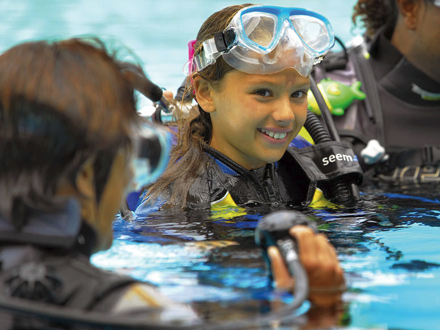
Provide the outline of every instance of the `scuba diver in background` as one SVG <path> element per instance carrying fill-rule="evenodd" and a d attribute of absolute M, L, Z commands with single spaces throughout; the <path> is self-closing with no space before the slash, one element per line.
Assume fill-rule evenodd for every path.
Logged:
<path fill-rule="evenodd" d="M 56 42 L 35 41 L 15 46 L 0 56 L 0 259 L 0 315 L 3 327 L 38 327 L 42 319 L 30 319 L 32 315 L 49 318 L 54 317 L 55 321 L 104 322 L 108 325 L 148 325 L 155 329 L 165 329 L 164 325 L 171 324 L 168 329 L 197 329 L 200 323 L 195 312 L 187 306 L 171 302 L 151 285 L 98 269 L 90 264 L 90 254 L 110 248 L 113 239 L 112 222 L 131 184 L 133 176 L 132 162 L 139 156 L 146 157 L 148 179 L 153 180 L 161 170 L 154 165 L 165 151 L 159 139 L 160 129 L 144 121 L 136 112 L 133 84 L 133 76 L 139 77 L 139 70 L 134 73 L 132 64 L 121 62 L 109 55 L 103 43 L 96 39 L 70 39 Z M 344 285 L 344 276 L 334 249 L 322 234 L 316 234 L 307 227 L 299 226 L 290 228 L 290 234 L 296 238 L 301 249 L 299 256 L 308 274 L 310 285 L 318 291 L 309 297 L 316 305 L 329 306 L 339 301 L 341 292 L 333 289 Z M 275 280 L 282 287 L 291 287 L 293 283 L 276 248 L 271 247 L 269 251 Z M 7 313 L 7 309 L 19 313 L 16 318 Z"/>
<path fill-rule="evenodd" d="M 440 134 L 438 128 L 440 115 L 440 0 L 359 0 L 354 8 L 353 22 L 362 21 L 366 28 L 365 38 L 358 37 L 348 43 L 348 49 L 339 53 L 329 53 L 323 62 L 315 68 L 313 75 L 326 96 L 334 114 L 333 119 L 342 139 L 352 143 L 366 176 L 382 181 L 394 183 L 403 182 L 440 182 Z M 343 99 L 344 90 L 347 90 L 349 102 L 345 105 Z"/>
<path fill-rule="evenodd" d="M 210 16 L 199 30 L 196 41 L 190 44 L 192 55 L 188 64 L 189 71 L 187 95 L 194 95 L 199 108 L 177 117 L 177 143 L 172 150 L 170 163 L 163 176 L 152 185 L 146 188 L 138 203 L 135 214 L 141 217 L 151 212 L 151 205 L 206 208 L 268 204 L 277 205 L 326 205 L 325 197 L 331 199 L 332 188 L 327 183 L 346 174 L 355 178 L 357 184 L 361 179 L 361 171 L 350 145 L 331 141 L 325 145 L 313 146 L 302 137 L 297 137 L 307 118 L 307 92 L 310 87 L 309 76 L 314 64 L 320 60 L 334 44 L 333 31 L 327 19 L 319 14 L 302 9 L 270 6 L 252 6 L 248 4 L 228 7 Z"/>

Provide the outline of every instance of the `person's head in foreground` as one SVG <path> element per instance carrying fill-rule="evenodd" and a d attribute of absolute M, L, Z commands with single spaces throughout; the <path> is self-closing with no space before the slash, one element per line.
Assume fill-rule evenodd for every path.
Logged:
<path fill-rule="evenodd" d="M 50 42 L 42 41 L 23 43 L 0 55 L 0 216 L 11 225 L 10 232 L 27 231 L 27 226 L 32 226 L 31 220 L 44 212 L 55 213 L 78 209 L 80 219 L 90 227 L 97 236 L 94 242 L 87 242 L 92 252 L 106 249 L 112 244 L 112 221 L 124 198 L 124 193 L 132 179 L 131 159 L 135 140 L 135 132 L 139 127 L 139 117 L 136 112 L 133 88 L 123 74 L 116 60 L 109 55 L 100 41 L 95 39 L 83 40 L 72 39 L 64 41 Z M 70 225 L 77 231 L 81 223 Z"/>
<path fill-rule="evenodd" d="M 192 116 L 180 122 L 179 141 L 173 152 L 169 168 L 149 193 L 153 195 L 173 183 L 181 198 L 194 178 L 203 171 L 210 156 L 203 155 L 203 148 L 208 145 L 248 170 L 260 168 L 267 164 L 278 161 L 284 154 L 289 144 L 302 128 L 307 116 L 307 92 L 310 86 L 309 75 L 314 64 L 318 63 L 334 44 L 334 38 L 331 26 L 326 18 L 316 13 L 300 8 L 287 8 L 272 6 L 256 6 L 248 4 L 227 7 L 211 15 L 204 23 L 200 29 L 194 44 L 194 57 L 188 62 L 189 80 L 200 110 Z"/>

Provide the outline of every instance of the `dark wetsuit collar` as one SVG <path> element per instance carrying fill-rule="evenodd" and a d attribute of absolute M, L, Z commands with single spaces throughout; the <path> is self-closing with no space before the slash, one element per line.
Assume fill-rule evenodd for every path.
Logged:
<path fill-rule="evenodd" d="M 204 150 L 209 156 L 213 158 L 223 173 L 238 177 L 247 181 L 246 185 L 251 183 L 259 196 L 258 198 L 254 196 L 256 199 L 244 201 L 239 203 L 244 205 L 248 202 L 255 203 L 255 200 L 263 201 L 265 203 L 279 203 L 280 199 L 279 192 L 277 186 L 275 183 L 275 171 L 278 166 L 278 163 L 269 163 L 257 169 L 249 170 L 236 163 L 226 156 L 218 151 L 208 146 L 204 146 Z M 230 192 L 236 202 L 247 194 L 241 194 L 244 196 L 237 196 L 232 193 L 233 189 Z"/>
<path fill-rule="evenodd" d="M 388 92 L 403 102 L 419 106 L 426 106 L 430 107 L 440 105 L 440 84 L 412 65 L 391 43 L 392 28 L 384 27 L 377 34 L 373 39 L 370 48 L 370 52 L 372 64 L 375 76 L 381 86 Z"/>
<path fill-rule="evenodd" d="M 377 61 L 380 66 L 379 70 L 375 70 L 376 78 L 381 78 L 380 73 L 384 74 L 388 72 L 399 63 L 403 56 L 398 49 L 394 47 L 391 43 L 391 39 L 393 32 L 393 28 L 389 26 L 385 26 L 378 31 L 369 44 L 369 52 L 373 60 Z M 376 64 L 375 69 L 378 68 Z"/>
<path fill-rule="evenodd" d="M 55 248 L 68 251 L 75 251 L 88 256 L 92 255 L 96 241 L 96 233 L 86 222 L 81 219 L 79 203 L 73 199 L 66 200 L 64 207 L 56 211 L 48 213 L 44 212 L 36 212 L 29 217 L 25 226 L 18 230 L 8 221 L 0 216 L 0 244 L 4 245 L 19 244 L 30 244 L 46 248 Z"/>
<path fill-rule="evenodd" d="M 224 173 L 235 175 L 239 174 L 242 175 L 247 176 L 251 173 L 260 173 L 266 170 L 265 168 L 274 166 L 277 167 L 277 163 L 270 163 L 260 168 L 252 170 L 248 170 L 242 166 L 232 160 L 220 152 L 207 145 L 202 149 L 215 160 Z"/>

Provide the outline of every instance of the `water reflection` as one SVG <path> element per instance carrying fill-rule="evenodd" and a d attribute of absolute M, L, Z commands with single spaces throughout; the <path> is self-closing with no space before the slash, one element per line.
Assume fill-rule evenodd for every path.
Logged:
<path fill-rule="evenodd" d="M 319 228 L 335 246 L 346 274 L 349 290 L 344 296 L 344 306 L 336 310 L 317 313 L 313 310 L 308 313 L 309 321 L 314 323 L 325 322 L 329 327 L 329 319 L 337 326 L 372 328 L 431 329 L 433 324 L 439 321 L 436 310 L 440 305 L 440 301 L 436 294 L 439 288 L 440 245 L 438 239 L 440 232 L 438 202 L 434 193 L 438 187 L 412 187 L 398 191 L 391 187 L 386 191 L 381 187 L 372 186 L 364 190 L 361 203 L 356 208 L 340 209 L 303 210 L 316 220 Z M 259 218 L 273 209 L 253 207 L 246 210 L 246 214 L 233 218 L 222 218 L 204 211 L 182 212 L 159 212 L 137 222 L 129 223 L 119 219 L 115 224 L 118 239 L 111 251 L 95 256 L 93 261 L 100 266 L 127 273 L 137 278 L 155 283 L 171 298 L 192 304 L 208 320 L 222 320 L 233 311 L 237 318 L 267 312 L 274 306 L 273 291 L 270 285 L 261 252 L 254 244 L 253 233 Z M 286 296 L 281 299 L 286 302 L 293 297 Z M 326 315 L 322 319 L 315 314 Z"/>

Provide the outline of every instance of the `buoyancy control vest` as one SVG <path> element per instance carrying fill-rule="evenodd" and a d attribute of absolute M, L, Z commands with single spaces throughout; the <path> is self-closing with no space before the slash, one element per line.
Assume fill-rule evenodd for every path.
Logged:
<path fill-rule="evenodd" d="M 227 200 L 233 205 L 245 206 L 247 205 L 270 204 L 274 205 L 291 203 L 299 206 L 303 202 L 312 201 L 308 197 L 308 189 L 311 181 L 302 168 L 294 160 L 287 152 L 280 161 L 276 163 L 271 163 L 261 168 L 253 170 L 248 170 L 233 161 L 226 156 L 211 147 L 206 146 L 204 150 L 211 157 L 205 174 L 190 188 L 190 196 L 196 196 L 191 191 L 199 191 L 201 186 L 205 186 L 210 190 L 204 196 L 211 205 L 217 204 Z M 200 205 L 200 200 L 193 200 L 189 203 L 195 203 Z M 287 185 L 290 180 L 291 184 Z M 207 182 L 207 185 L 202 182 Z"/>
<path fill-rule="evenodd" d="M 417 69 L 405 59 L 402 55 L 389 41 L 393 30 L 384 26 L 368 44 L 362 37 L 362 42 L 354 42 L 347 52 L 328 54 L 322 65 L 315 68 L 314 75 L 316 80 L 328 79 L 351 86 L 358 81 L 362 83 L 361 88 L 366 94 L 365 100 L 356 99 L 338 116 L 332 116 L 342 139 L 352 143 L 366 174 L 385 181 L 424 182 L 440 181 L 439 165 L 440 161 L 440 136 L 437 123 L 440 122 L 440 84 Z M 362 151 L 372 139 L 378 140 L 385 149 L 383 157 L 371 165 L 362 156 Z"/>
<path fill-rule="evenodd" d="M 334 180 L 343 180 L 349 176 L 354 178 L 353 182 L 360 184 L 362 177 L 362 172 L 358 164 L 357 159 L 348 143 L 330 141 L 326 143 L 299 148 L 291 145 L 279 161 L 254 170 L 248 170 L 233 161 L 213 148 L 207 146 L 203 149 L 211 158 L 204 174 L 198 177 L 190 189 L 188 201 L 189 206 L 194 205 L 198 207 L 202 205 L 235 205 L 242 206 L 264 204 L 279 205 L 306 206 L 311 204 L 318 197 L 315 193 L 317 188 L 324 192 L 324 196 L 331 199 L 334 188 Z"/>
<path fill-rule="evenodd" d="M 319 121 L 315 115 L 309 111 L 307 115 L 305 137 L 298 135 L 290 144 L 282 158 L 278 161 L 254 170 L 247 170 L 226 156 L 207 145 L 204 146 L 204 159 L 199 160 L 206 164 L 204 171 L 197 176 L 191 185 L 186 197 L 186 206 L 192 209 L 209 209 L 213 207 L 246 206 L 262 204 L 321 207 L 338 205 L 353 206 L 359 198 L 358 187 L 362 182 L 363 172 L 349 142 L 332 141 L 328 132 Z M 173 189 L 172 184 L 167 191 L 162 192 L 160 198 L 151 201 L 147 196 L 148 190 L 144 190 L 136 195 L 137 202 L 127 203 L 129 208 L 124 213 L 123 218 L 131 217 L 142 218 L 158 210 L 169 200 Z"/>
<path fill-rule="evenodd" d="M 95 239 L 95 234 L 93 229 L 81 220 L 78 203 L 74 200 L 67 200 L 65 209 L 48 214 L 42 212 L 31 216 L 22 228 L 17 229 L 8 221 L 0 216 L 0 295 L 2 299 L 12 298 L 88 311 L 108 311 L 135 280 L 129 277 L 119 275 L 99 269 L 90 264 L 89 257 L 93 250 Z"/>
<path fill-rule="evenodd" d="M 29 260 L 28 253 L 26 262 L 0 272 L 0 291 L 2 296 L 13 297 L 35 302 L 49 304 L 88 311 L 108 311 L 126 289 L 135 282 L 132 278 L 119 275 L 99 269 L 91 265 L 87 257 L 83 255 L 58 255 L 41 251 L 33 254 L 36 258 Z M 11 248 L 16 253 L 17 247 L 3 247 L 1 253 L 3 258 Z M 28 250 L 30 247 L 22 247 Z"/>

